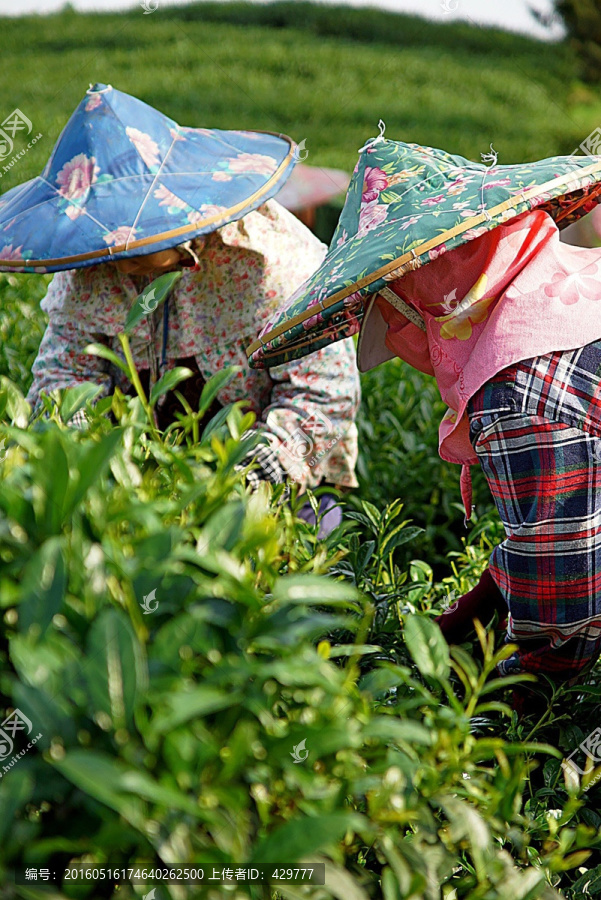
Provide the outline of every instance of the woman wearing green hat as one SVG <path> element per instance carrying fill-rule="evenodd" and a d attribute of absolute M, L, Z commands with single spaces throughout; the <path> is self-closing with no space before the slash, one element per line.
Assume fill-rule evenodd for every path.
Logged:
<path fill-rule="evenodd" d="M 463 466 L 461 486 L 467 513 L 471 512 L 470 464 L 481 463 L 506 532 L 478 586 L 437 620 L 449 642 L 465 639 L 476 616 L 487 624 L 496 610 L 507 623 L 507 639 L 520 648 L 498 666 L 502 674 L 529 672 L 564 678 L 576 677 L 595 662 L 601 650 L 601 344 L 601 251 L 560 244 L 559 230 L 593 208 L 601 196 L 601 158 L 566 157 L 517 166 L 484 166 L 436 149 L 386 140 L 383 135 L 363 147 L 329 253 L 320 268 L 292 297 L 247 351 L 256 367 L 287 361 L 361 330 L 358 357 L 362 372 L 396 355 L 435 378 L 448 409 L 440 427 L 440 455 Z"/>
<path fill-rule="evenodd" d="M 349 343 L 326 349 L 305 361 L 258 372 L 250 370 L 243 349 L 283 300 L 321 263 L 326 249 L 298 220 L 273 199 L 296 164 L 295 145 L 286 136 L 261 133 L 184 128 L 142 102 L 103 84 L 90 89 L 63 131 L 41 176 L 0 196 L 0 271 L 56 272 L 41 306 L 50 319 L 33 368 L 34 378 L 28 397 L 35 413 L 41 406 L 40 393 L 93 380 L 108 394 L 116 387 L 130 389 L 120 371 L 84 351 L 88 344 L 101 341 L 119 353 L 118 335 L 137 296 L 161 273 L 181 268 L 183 272 L 160 311 L 150 307 L 132 334 L 130 348 L 146 389 L 168 368 L 184 364 L 195 374 L 177 387 L 195 409 L 205 380 L 229 365 L 240 366 L 235 378 L 218 392 L 218 406 L 241 400 L 253 411 L 266 442 L 257 448 L 250 482 L 296 480 L 304 488 L 325 484 L 354 487 L 357 437 L 354 421 L 359 401 L 358 375 Z M 158 411 L 158 426 L 165 428 L 181 405 L 171 393 Z M 340 518 L 331 496 L 322 502 L 322 534 Z"/>

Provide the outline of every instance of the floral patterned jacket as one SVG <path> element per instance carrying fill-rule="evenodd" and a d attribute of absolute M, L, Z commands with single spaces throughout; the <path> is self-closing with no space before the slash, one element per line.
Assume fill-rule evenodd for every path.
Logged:
<path fill-rule="evenodd" d="M 245 400 L 286 473 L 304 487 L 314 487 L 322 481 L 348 487 L 356 486 L 357 433 L 355 419 L 361 394 L 352 340 L 341 341 L 301 360 L 265 370 L 251 370 L 244 351 L 278 307 L 322 262 L 326 247 L 274 199 L 238 220 L 193 243 L 200 257 L 200 268 L 185 271 L 170 295 L 166 366 L 171 369 L 178 359 L 194 357 L 204 379 L 229 366 L 241 366 L 241 371 L 217 395 L 222 404 Z M 88 343 L 102 341 L 123 358 L 116 335 L 122 330 L 130 307 L 152 279 L 120 274 L 111 263 L 56 273 L 41 306 L 50 318 L 33 368 L 34 380 L 27 398 L 37 412 L 41 393 L 91 380 L 104 386 L 102 396 L 129 385 L 124 376 L 112 364 L 83 352 Z M 157 314 L 153 324 L 146 315 L 131 333 L 131 351 L 138 369 L 151 369 L 151 353 L 160 358 L 163 337 L 161 317 Z M 151 348 L 151 334 L 155 331 L 155 347 Z"/>

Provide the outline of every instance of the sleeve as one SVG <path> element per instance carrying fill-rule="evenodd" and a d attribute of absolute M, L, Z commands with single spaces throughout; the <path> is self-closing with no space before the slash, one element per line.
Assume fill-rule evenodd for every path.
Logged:
<path fill-rule="evenodd" d="M 357 486 L 354 470 L 357 458 L 357 432 L 355 421 L 360 399 L 359 378 L 352 339 L 331 345 L 303 359 L 261 371 L 250 369 L 244 353 L 245 373 L 250 394 L 261 395 L 260 401 L 254 405 L 257 416 L 256 429 L 260 430 L 267 443 L 256 455 L 258 477 L 276 483 L 283 481 L 287 475 L 304 488 L 317 486 L 323 481 L 343 487 Z M 249 256 L 246 270 L 240 280 L 241 295 L 234 302 L 242 304 L 244 297 L 248 298 L 247 309 L 254 308 L 253 320 L 245 347 L 282 304 L 321 264 L 327 249 L 301 222 L 273 199 L 239 222 L 235 231 L 222 229 L 221 236 L 229 245 L 244 246 L 257 257 L 256 261 Z M 250 284 L 254 273 L 254 289 Z"/>
<path fill-rule="evenodd" d="M 262 412 L 263 431 L 286 473 L 304 487 L 315 487 L 323 481 L 342 487 L 356 487 L 355 467 L 358 453 L 357 429 L 355 421 L 360 401 L 360 384 L 352 338 L 328 346 L 304 358 L 271 369 L 272 390 L 269 403 Z"/>
<path fill-rule="evenodd" d="M 93 382 L 102 386 L 103 390 L 99 397 L 108 395 L 114 387 L 108 361 L 83 353 L 88 344 L 102 340 L 102 336 L 82 323 L 75 324 L 66 320 L 65 316 L 56 313 L 56 295 L 65 289 L 65 279 L 57 277 L 68 273 L 58 273 L 50 284 L 46 297 L 42 303 L 42 308 L 49 311 L 49 322 L 41 342 L 32 370 L 34 378 L 26 399 L 30 404 L 34 415 L 38 413 L 41 406 L 40 392 L 44 391 L 48 393 L 54 389 L 72 387 L 87 381 Z"/>

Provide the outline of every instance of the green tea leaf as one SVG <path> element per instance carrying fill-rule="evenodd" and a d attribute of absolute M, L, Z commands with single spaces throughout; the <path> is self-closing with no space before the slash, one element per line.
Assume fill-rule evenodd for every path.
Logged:
<path fill-rule="evenodd" d="M 424 616 L 414 615 L 407 615 L 404 619 L 404 626 L 405 640 L 410 653 L 417 667 L 422 675 L 438 680 L 447 679 L 450 671 L 449 656 L 449 648 L 438 626 L 430 619 Z"/>
<path fill-rule="evenodd" d="M 359 592 L 350 584 L 337 581 L 325 577 L 308 575 L 300 576 L 296 575 L 279 578 L 273 589 L 273 599 L 290 604 L 306 604 L 351 606 L 359 597 Z"/>
<path fill-rule="evenodd" d="M 104 754 L 91 750 L 74 750 L 66 754 L 64 758 L 53 762 L 57 770 L 83 791 L 121 814 L 136 827 L 145 832 L 146 820 L 143 814 L 142 800 L 154 803 L 167 809 L 178 809 L 199 818 L 206 818 L 205 814 L 194 800 L 175 789 L 161 785 L 146 773 L 126 765 Z"/>
<path fill-rule="evenodd" d="M 359 830 L 368 824 L 361 814 L 341 812 L 318 816 L 301 816 L 276 829 L 266 838 L 257 845 L 252 855 L 252 864 L 263 864 L 281 859 L 291 863 L 308 857 L 313 853 L 326 850 L 330 846 L 340 840 L 347 830 Z"/>
<path fill-rule="evenodd" d="M 212 435 L 226 425 L 227 419 L 234 405 L 232 404 L 228 404 L 216 413 L 208 422 L 203 431 L 200 442 L 201 446 L 209 445 Z"/>
<path fill-rule="evenodd" d="M 126 363 L 113 351 L 111 349 L 100 343 L 91 343 L 84 348 L 84 353 L 104 359 L 110 362 L 118 368 L 129 378 L 130 373 Z"/>
<path fill-rule="evenodd" d="M 149 400 L 151 407 L 155 404 L 159 397 L 171 390 L 179 383 L 191 377 L 194 373 L 188 367 L 176 367 L 167 371 L 163 375 L 152 387 Z"/>
<path fill-rule="evenodd" d="M 5 777 L 0 773 L 0 846 L 7 846 L 9 835 L 14 826 L 17 812 L 23 809 L 31 796 L 34 782 L 31 776 L 24 770 L 17 768 Z"/>
<path fill-rule="evenodd" d="M 0 396 L 2 396 L 3 411 L 3 415 L 9 414 L 12 424 L 20 428 L 26 428 L 28 424 L 31 408 L 28 402 L 24 398 L 23 394 L 14 383 L 4 376 L 0 376 Z"/>
<path fill-rule="evenodd" d="M 197 541 L 197 549 L 200 554 L 221 549 L 232 551 L 239 542 L 244 524 L 245 512 L 244 505 L 240 502 L 231 502 L 226 504 L 208 519 Z"/>
<path fill-rule="evenodd" d="M 19 629 L 23 634 L 31 629 L 35 632 L 34 638 L 39 638 L 51 624 L 53 616 L 60 611 L 64 600 L 67 584 L 67 576 L 62 544 L 64 540 L 58 536 L 47 540 L 34 555 L 24 569 L 21 603 L 19 607 Z"/>
<path fill-rule="evenodd" d="M 379 532 L 382 517 L 380 512 L 375 505 L 365 500 L 361 500 L 361 508 L 363 509 L 372 525 L 375 533 Z"/>
<path fill-rule="evenodd" d="M 40 731 L 43 735 L 36 744 L 38 751 L 49 747 L 53 739 L 58 738 L 62 742 L 68 745 L 74 743 L 76 739 L 76 727 L 75 723 L 69 714 L 67 704 L 50 695 L 42 689 L 21 683 L 16 683 L 13 693 L 13 698 L 16 705 L 30 720 L 33 726 L 32 736 L 36 736 Z M 35 752 L 31 747 L 29 752 Z"/>
<path fill-rule="evenodd" d="M 70 479 L 69 464 L 62 441 L 62 437 L 55 426 L 42 438 L 43 457 L 35 460 L 35 479 L 38 485 L 43 489 L 44 495 L 38 519 L 44 536 L 54 535 L 60 532 L 65 515 L 65 497 L 67 493 Z"/>
<path fill-rule="evenodd" d="M 166 298 L 174 285 L 182 276 L 182 271 L 164 273 L 147 286 L 136 299 L 129 312 L 124 327 L 124 334 L 130 334 L 143 317 L 153 313 Z"/>
<path fill-rule="evenodd" d="M 341 866 L 334 863 L 329 859 L 320 857 L 313 854 L 311 862 L 323 862 L 326 867 L 326 881 L 328 893 L 331 893 L 336 900 L 369 900 L 369 896 L 357 882 L 351 873 L 346 869 Z M 306 894 L 302 894 L 302 899 L 306 898 Z"/>
<path fill-rule="evenodd" d="M 414 539 L 419 535 L 424 533 L 424 529 L 416 526 L 407 527 L 403 526 L 395 529 L 392 533 L 388 534 L 382 543 L 381 550 L 382 553 L 390 553 L 396 548 Z"/>
<path fill-rule="evenodd" d="M 364 734 L 368 737 L 376 737 L 383 740 L 397 741 L 403 743 L 431 746 L 433 742 L 433 735 L 431 731 L 419 722 L 408 719 L 400 720 L 391 716 L 376 716 L 365 727 Z"/>
<path fill-rule="evenodd" d="M 64 390 L 59 409 L 61 417 L 64 422 L 68 423 L 79 410 L 84 408 L 88 402 L 91 402 L 102 390 L 102 386 L 92 382 L 85 382 Z"/>
<path fill-rule="evenodd" d="M 235 705 L 241 701 L 241 695 L 208 686 L 201 686 L 189 691 L 178 691 L 164 698 L 164 710 L 156 714 L 152 719 L 149 733 L 156 736 L 163 735 L 193 718 L 199 718 L 219 710 L 225 709 Z"/>
<path fill-rule="evenodd" d="M 93 623 L 88 637 L 86 658 L 83 664 L 83 674 L 92 706 L 91 713 L 102 712 L 110 717 L 114 729 L 130 727 L 133 723 L 133 716 L 138 696 L 138 680 L 141 663 L 135 637 L 129 621 L 124 614 L 113 609 L 105 609 Z"/>
<path fill-rule="evenodd" d="M 121 440 L 122 432 L 120 428 L 115 428 L 99 440 L 95 440 L 88 443 L 78 445 L 76 459 L 78 479 L 71 481 L 64 505 L 67 512 L 71 512 L 81 501 L 89 489 L 102 475 L 108 466 L 110 460 Z"/>
<path fill-rule="evenodd" d="M 376 548 L 376 542 L 372 540 L 364 543 L 361 547 L 357 554 L 357 560 L 355 570 L 355 574 L 359 577 L 364 571 Z"/>
<path fill-rule="evenodd" d="M 199 413 L 202 415 L 208 411 L 218 394 L 242 369 L 240 366 L 231 366 L 218 371 L 207 380 L 202 391 L 199 402 Z"/>

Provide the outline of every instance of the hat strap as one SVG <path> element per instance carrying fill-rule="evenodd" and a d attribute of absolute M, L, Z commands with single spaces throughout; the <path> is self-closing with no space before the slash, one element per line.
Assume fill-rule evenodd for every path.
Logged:
<path fill-rule="evenodd" d="M 421 331 L 426 332 L 426 327 L 424 318 L 417 310 L 411 307 L 389 287 L 383 287 L 379 292 L 380 295 L 408 320 L 413 324 L 417 326 Z"/>
<path fill-rule="evenodd" d="M 385 134 L 386 124 L 381 118 L 378 123 L 379 133 L 377 137 L 369 139 L 364 145 L 358 152 L 361 153 L 366 149 L 382 141 L 386 141 Z"/>
<path fill-rule="evenodd" d="M 200 267 L 200 259 L 195 251 L 192 246 L 192 240 L 187 240 L 187 241 L 178 245 L 178 249 L 183 248 L 194 260 L 196 267 Z"/>

